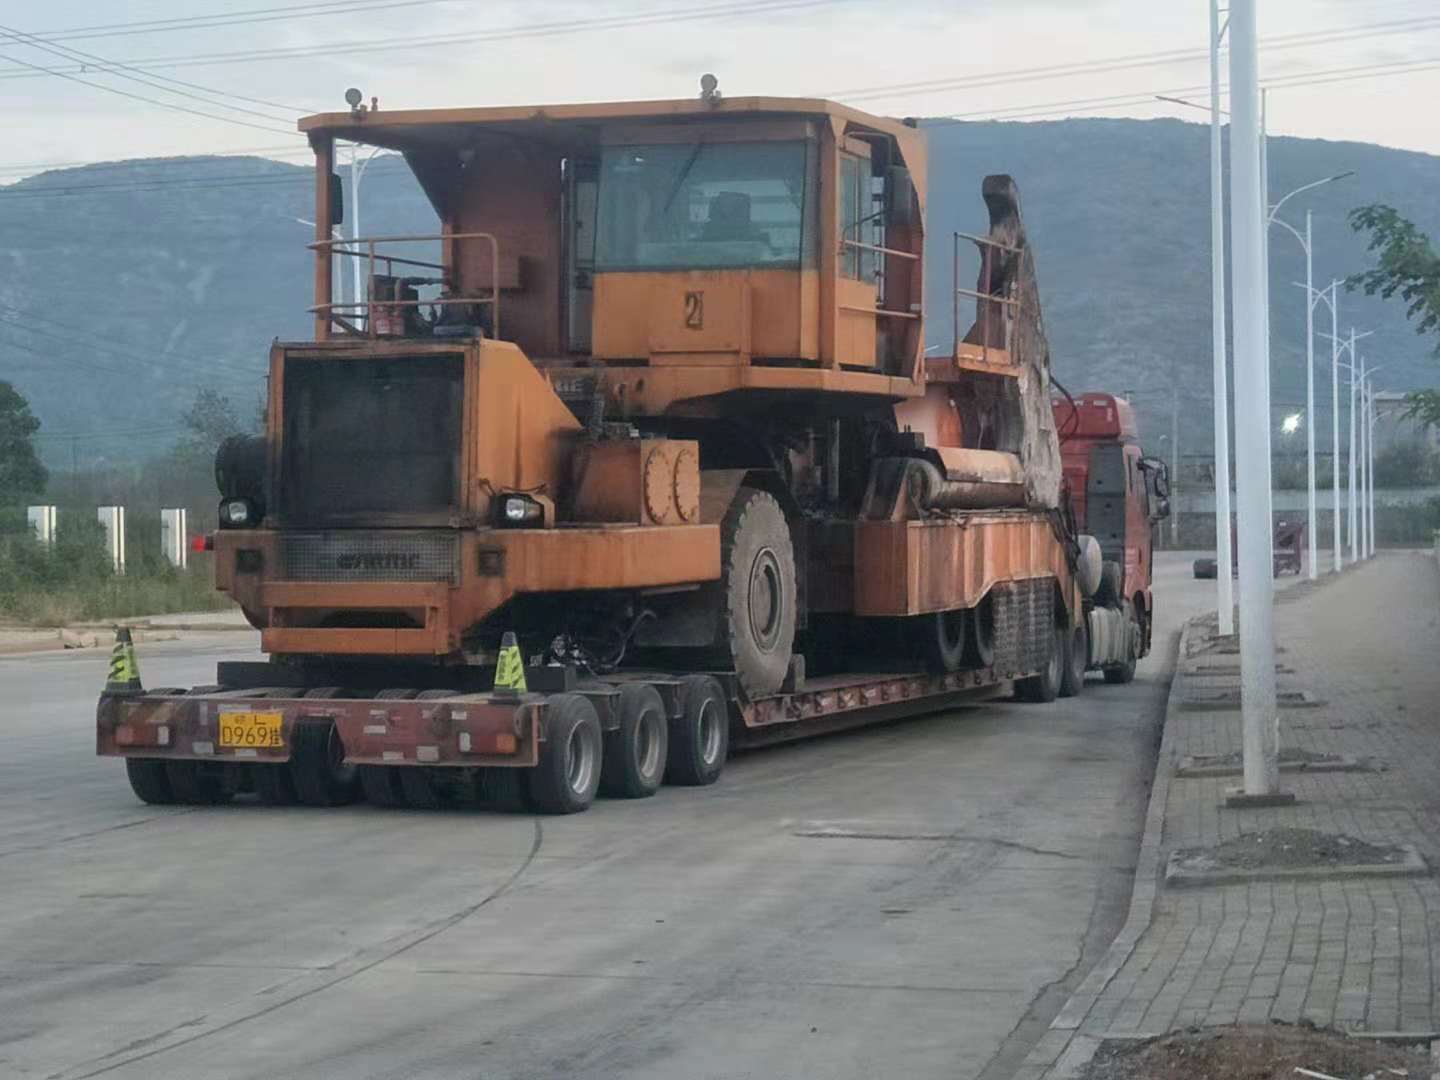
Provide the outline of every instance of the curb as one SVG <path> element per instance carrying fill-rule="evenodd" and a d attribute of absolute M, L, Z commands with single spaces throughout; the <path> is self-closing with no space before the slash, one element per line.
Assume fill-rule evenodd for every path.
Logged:
<path fill-rule="evenodd" d="M 1175 724 L 1171 723 L 1182 704 L 1185 677 L 1181 660 L 1186 656 L 1189 639 L 1203 615 L 1187 620 L 1180 633 L 1175 672 L 1166 702 L 1161 743 L 1157 755 L 1141 843 L 1137 858 L 1131 904 L 1125 923 L 1099 963 L 1091 970 L 1052 1022 L 1049 1030 L 1070 1033 L 1066 1047 L 1042 1075 L 1050 1080 L 1065 1080 L 1078 1074 L 1096 1053 L 1103 1039 L 1079 1034 L 1078 1029 L 1106 988 L 1127 961 L 1150 923 L 1161 880 L 1161 849 L 1165 812 L 1173 770 Z"/>

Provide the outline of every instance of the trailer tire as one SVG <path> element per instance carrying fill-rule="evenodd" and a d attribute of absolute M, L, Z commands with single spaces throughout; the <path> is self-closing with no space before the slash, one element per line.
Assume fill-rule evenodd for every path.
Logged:
<path fill-rule="evenodd" d="M 143 802 L 150 805 L 172 805 L 178 801 L 170 786 L 165 761 L 131 758 L 125 758 L 127 777 L 133 792 Z"/>
<path fill-rule="evenodd" d="M 726 513 L 721 526 L 721 639 L 727 646 L 730 659 L 742 688 L 753 699 L 779 690 L 789 671 L 797 623 L 797 579 L 793 545 L 785 514 L 774 497 L 758 488 L 741 487 Z"/>
<path fill-rule="evenodd" d="M 971 619 L 965 608 L 913 617 L 913 626 L 916 642 L 928 670 L 937 673 L 952 673 L 961 670 L 966 656 Z"/>
<path fill-rule="evenodd" d="M 1052 703 L 1058 696 L 1066 661 L 1067 632 L 1064 628 L 1056 626 L 1052 633 L 1052 645 L 1048 661 L 1044 669 L 1037 674 L 1015 681 L 1015 695 L 1018 700 L 1033 703 Z"/>
<path fill-rule="evenodd" d="M 228 803 L 236 793 L 237 779 L 231 766 L 195 761 L 166 761 L 165 770 L 170 789 L 178 802 L 193 805 L 217 805 Z"/>
<path fill-rule="evenodd" d="M 283 764 L 255 766 L 253 772 L 254 788 L 261 802 L 270 806 L 288 806 L 299 801 L 289 766 Z"/>
<path fill-rule="evenodd" d="M 1103 670 L 1105 680 L 1108 684 L 1121 685 L 1131 683 L 1135 676 L 1143 629 L 1135 615 L 1133 607 L 1128 603 L 1124 606 L 1128 616 L 1129 628 L 1129 655 L 1126 662 L 1119 664 L 1106 666 Z"/>
<path fill-rule="evenodd" d="M 602 733 L 595 707 L 582 694 L 564 693 L 551 698 L 545 712 L 545 739 L 541 746 L 538 764 L 527 772 L 526 785 L 530 803 L 537 812 L 554 815 L 575 813 L 588 809 L 595 797 L 603 765 Z"/>
<path fill-rule="evenodd" d="M 970 666 L 980 669 L 993 667 L 995 660 L 995 634 L 994 601 L 988 594 L 975 608 L 970 609 L 966 637 Z"/>
<path fill-rule="evenodd" d="M 666 783 L 682 786 L 706 786 L 718 780 L 728 759 L 729 725 L 728 704 L 720 684 L 712 676 L 690 675 L 681 681 L 681 714 L 670 720 L 669 752 L 665 774 Z"/>
<path fill-rule="evenodd" d="M 1065 664 L 1059 689 L 1059 697 L 1073 697 L 1080 694 L 1084 686 L 1084 679 L 1089 663 L 1089 645 L 1088 620 L 1082 616 L 1081 622 L 1075 627 L 1064 632 L 1067 638 L 1067 645 L 1065 653 Z"/>
<path fill-rule="evenodd" d="M 418 809 L 435 810 L 443 808 L 445 801 L 432 773 L 431 769 L 421 766 L 406 766 L 395 769 L 399 775 L 399 785 L 403 795 L 405 805 Z"/>
<path fill-rule="evenodd" d="M 404 793 L 401 786 L 399 774 L 401 770 L 393 766 L 362 765 L 357 768 L 357 775 L 362 793 L 366 801 L 377 807 L 390 808 L 399 808 L 406 805 Z"/>
<path fill-rule="evenodd" d="M 294 726 L 290 771 L 299 802 L 311 806 L 331 807 L 353 803 L 358 799 L 360 792 L 356 766 L 344 764 L 344 748 L 333 720 L 304 720 Z"/>
<path fill-rule="evenodd" d="M 608 797 L 646 798 L 654 795 L 662 783 L 668 759 L 669 723 L 663 700 L 654 686 L 631 681 L 620 686 L 618 705 L 620 728 L 604 734 L 604 750 L 599 790 Z"/>

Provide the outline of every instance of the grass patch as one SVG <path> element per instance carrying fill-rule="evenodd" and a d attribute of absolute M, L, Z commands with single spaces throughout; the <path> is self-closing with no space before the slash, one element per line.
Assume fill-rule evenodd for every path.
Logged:
<path fill-rule="evenodd" d="M 127 549 L 132 553 L 124 577 L 113 574 L 103 546 L 103 533 L 97 522 L 82 515 L 61 515 L 55 545 L 46 548 L 26 533 L 0 536 L 0 619 L 33 626 L 61 626 L 72 622 L 128 618 L 184 612 L 226 610 L 234 603 L 213 588 L 211 556 L 192 555 L 192 565 L 184 571 L 170 566 L 158 554 L 158 534 L 154 545 L 132 545 L 127 537 Z"/>

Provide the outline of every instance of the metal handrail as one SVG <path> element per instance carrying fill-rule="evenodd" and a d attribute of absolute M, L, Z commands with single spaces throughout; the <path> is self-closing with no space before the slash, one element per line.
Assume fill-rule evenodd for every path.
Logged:
<path fill-rule="evenodd" d="M 1009 286 L 1009 296 L 959 287 L 961 241 L 969 241 L 981 249 L 982 268 L 985 264 L 985 247 L 1015 255 L 1021 255 L 1021 247 L 1005 244 L 987 237 L 957 231 L 953 233 L 952 281 L 954 285 L 952 300 L 953 342 L 952 355 L 958 359 L 962 341 L 960 333 L 960 299 L 963 295 L 977 300 L 977 320 L 980 326 L 980 345 L 982 363 L 989 363 L 990 304 L 999 304 L 1007 316 L 1004 339 L 1007 353 L 1010 340 L 1010 327 L 1019 312 L 1021 301 L 1014 293 L 1018 282 L 1012 281 Z"/>
<path fill-rule="evenodd" d="M 492 234 L 483 232 L 366 237 L 315 241 L 307 245 L 307 249 L 367 260 L 366 298 L 346 303 L 330 303 L 312 306 L 307 310 L 313 314 L 322 314 L 345 331 L 360 336 L 377 337 L 373 315 L 376 308 L 388 309 L 407 307 L 489 304 L 492 311 L 492 334 L 500 337 L 500 267 L 498 239 Z M 376 252 L 376 245 L 436 241 L 446 243 L 463 240 L 483 240 L 489 244 L 491 255 L 491 295 L 470 297 L 456 296 L 414 301 L 373 299 L 376 261 L 384 262 L 388 277 L 396 264 L 446 272 L 451 269 L 444 263 L 435 263 Z M 364 321 L 365 329 L 361 330 L 341 316 L 341 312 Z M 443 278 L 430 284 L 445 285 Z"/>

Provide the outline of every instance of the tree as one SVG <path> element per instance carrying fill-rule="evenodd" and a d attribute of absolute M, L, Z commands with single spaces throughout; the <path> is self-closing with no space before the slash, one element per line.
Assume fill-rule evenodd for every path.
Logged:
<path fill-rule="evenodd" d="M 193 402 L 182 418 L 185 430 L 176 447 L 177 456 L 209 467 L 220 444 L 228 437 L 245 432 L 245 426 L 239 419 L 235 408 L 228 397 L 213 389 L 202 389 L 197 392 Z"/>
<path fill-rule="evenodd" d="M 1380 295 L 1388 299 L 1398 293 L 1407 304 L 1407 317 L 1416 322 L 1416 332 L 1422 335 L 1440 331 L 1440 259 L 1429 237 L 1392 208 L 1381 204 L 1373 204 L 1353 210 L 1348 218 L 1354 230 L 1370 232 L 1368 250 L 1379 254 L 1378 266 L 1352 276 L 1347 282 L 1350 288 L 1362 288 L 1367 295 Z M 1420 390 L 1407 394 L 1405 415 L 1425 426 L 1440 426 L 1440 390 Z M 1440 358 L 1440 340 L 1436 340 L 1435 355 Z"/>
<path fill-rule="evenodd" d="M 33 439 L 41 424 L 31 411 L 28 403 L 10 383 L 0 381 L 0 505 L 23 505 L 39 497 L 46 488 L 47 472 L 36 456 Z"/>

